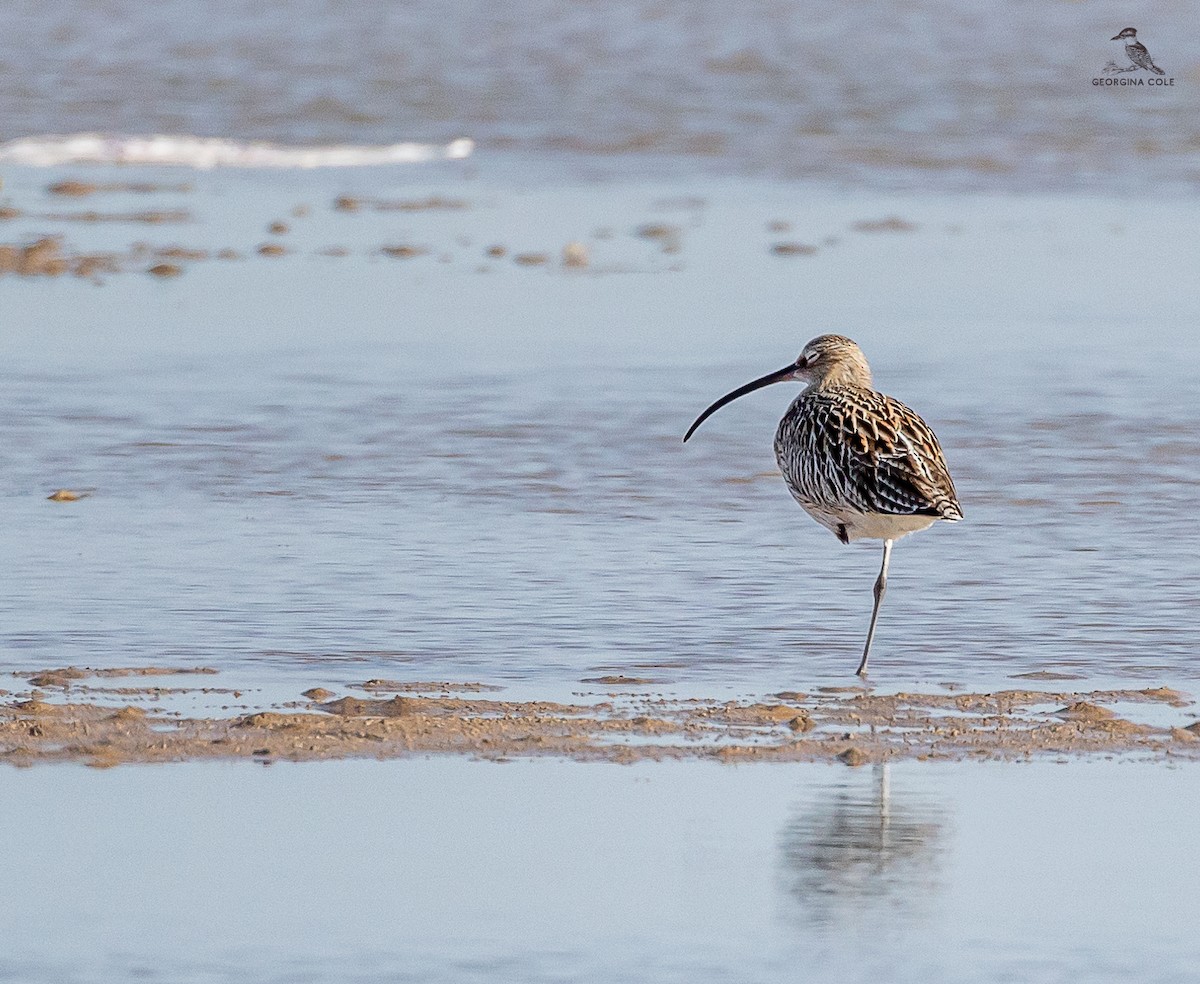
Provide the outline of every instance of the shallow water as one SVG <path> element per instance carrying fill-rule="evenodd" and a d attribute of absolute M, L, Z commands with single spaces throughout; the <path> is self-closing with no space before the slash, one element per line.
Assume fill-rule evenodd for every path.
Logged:
<path fill-rule="evenodd" d="M 225 713 L 369 680 L 485 680 L 515 699 L 596 690 L 585 678 L 624 673 L 672 695 L 756 695 L 851 682 L 878 559 L 871 546 L 842 547 L 795 508 L 774 470 L 770 438 L 789 397 L 782 386 L 722 411 L 684 448 L 684 428 L 715 396 L 790 359 L 813 334 L 841 330 L 863 343 L 881 387 L 917 407 L 940 433 L 968 518 L 900 543 L 876 647 L 873 683 L 886 689 L 1030 686 L 1169 686 L 1196 692 L 1195 511 L 1200 300 L 1194 276 L 1200 51 L 1190 4 L 1014 3 L 997 9 L 921 0 L 891 9 L 709 1 L 673 9 L 639 0 L 521 5 L 72 0 L 20 6 L 0 36 L 2 139 L 81 131 L 269 140 L 296 147 L 478 140 L 469 162 L 327 174 L 3 167 L 6 243 L 63 231 L 78 249 L 127 249 L 134 241 L 242 251 L 245 261 L 192 263 L 173 281 L 128 272 L 92 282 L 5 277 L 0 350 L 0 670 L 206 664 L 219 691 L 174 700 L 193 714 Z M 438 760 L 2 771 L 0 829 L 6 851 L 0 981 L 737 981 L 1192 981 L 1197 960 L 1194 767 L 1101 762 L 994 766 L 919 762 L 883 769 Z M 137 211 L 149 198 L 112 192 L 77 204 L 43 193 L 62 177 L 192 185 L 152 200 L 190 213 L 185 222 L 151 226 L 51 218 L 85 208 Z M 1175 87 L 1096 89 L 1089 82 L 1119 49 L 1106 39 L 1132 19 Z M 337 195 L 462 200 L 463 208 L 351 214 L 331 207 Z M 254 255 L 276 219 L 292 225 L 279 260 Z M 587 272 L 564 272 L 557 255 L 572 240 L 592 253 Z M 917 227 L 869 235 L 854 225 L 895 215 Z M 429 254 L 399 262 L 379 254 L 383 244 L 418 244 Z M 780 241 L 817 247 L 812 256 L 772 256 Z M 73 504 L 45 500 L 59 486 L 90 493 Z M 515 266 L 521 251 L 545 251 L 546 266 Z M 675 227 L 665 239 L 636 235 L 647 222 Z"/>
<path fill-rule="evenodd" d="M 779 386 L 722 411 L 685 447 L 679 439 L 694 415 L 719 394 L 790 359 L 812 334 L 838 329 L 862 342 L 881 387 L 917 407 L 940 433 L 968 518 L 900 542 L 877 644 L 876 682 L 991 684 L 1042 669 L 1185 690 L 1197 676 L 1192 518 L 1200 465 L 1195 430 L 1198 295 L 1189 257 L 1196 210 L 1175 202 L 820 194 L 785 184 L 719 181 L 676 186 L 514 188 L 486 176 L 422 171 L 329 176 L 201 175 L 183 201 L 196 215 L 188 227 L 134 233 L 159 242 L 244 248 L 297 202 L 313 206 L 288 239 L 290 257 L 192 265 L 185 277 L 162 284 L 129 272 L 104 283 L 5 280 L 7 317 L 0 382 L 6 588 L 0 601 L 0 657 L 10 669 L 189 661 L 237 673 L 226 685 L 300 688 L 373 678 L 481 679 L 548 696 L 600 672 L 652 678 L 670 688 L 764 692 L 847 680 L 865 627 L 879 554 L 871 545 L 842 546 L 802 515 L 774 472 L 770 438 L 790 395 Z M 457 196 L 469 206 L 454 212 L 342 214 L 329 207 L 337 194 L 369 191 L 382 197 Z M 580 274 L 483 257 L 486 245 L 556 251 L 573 238 L 591 244 L 593 268 Z M 31 209 L 53 172 L 13 170 L 7 190 Z M 129 230 L 94 225 L 70 229 L 82 247 L 128 242 Z M 634 234 L 647 221 L 679 226 L 678 254 Z M 860 233 L 853 224 L 895 214 L 917 225 L 912 232 Z M 422 242 L 432 253 L 404 262 L 377 255 L 380 243 Z M 768 251 L 779 238 L 821 244 L 815 257 L 779 258 Z M 75 504 L 44 501 L 59 486 L 94 492 Z M 353 250 L 345 260 L 315 254 L 332 242 Z M 43 220 L 12 223 L 14 238 Z"/>
<path fill-rule="evenodd" d="M 714 0 L 672 6 L 651 0 L 528 0 L 517 5 L 465 0 L 451 5 L 363 0 L 351 5 L 314 0 L 64 0 L 53 4 L 21 3 L 0 40 L 0 61 L 10 82 L 0 92 L 1 138 L 85 131 L 213 136 L 307 144 L 476 139 L 487 153 L 516 150 L 522 171 L 531 157 L 586 172 L 691 176 L 701 171 L 817 178 L 849 185 L 984 189 L 1103 188 L 1138 192 L 1193 191 L 1200 176 L 1200 44 L 1191 3 L 1168 0 L 1148 6 L 1097 0 L 1086 3 L 1019 1 L 996 5 L 919 0 L 889 6 Z M 1121 43 L 1108 40 L 1131 21 L 1174 86 L 1099 88 L 1091 84 L 1110 60 L 1128 66 Z"/>
<path fill-rule="evenodd" d="M 779 979 L 920 982 L 1189 981 L 1199 958 L 1193 895 L 1200 859 L 1188 830 L 1196 812 L 1195 768 L 1104 764 L 987 765 L 914 763 L 876 770 L 821 766 L 740 768 L 678 763 L 621 767 L 540 761 L 504 765 L 441 759 L 286 766 L 198 765 L 101 771 L 64 767 L 0 772 L 0 831 L 9 845 L 0 912 L 5 931 L 0 980 L 78 982 L 136 979 L 167 982 L 258 981 L 774 981 Z"/>

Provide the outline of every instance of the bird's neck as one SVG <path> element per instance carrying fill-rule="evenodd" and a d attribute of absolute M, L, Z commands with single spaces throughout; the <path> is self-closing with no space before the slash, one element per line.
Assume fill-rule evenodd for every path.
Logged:
<path fill-rule="evenodd" d="M 817 393 L 833 389 L 848 388 L 873 389 L 873 382 L 869 368 L 864 365 L 852 364 L 845 364 L 834 367 L 816 379 L 805 389 L 804 393 Z"/>

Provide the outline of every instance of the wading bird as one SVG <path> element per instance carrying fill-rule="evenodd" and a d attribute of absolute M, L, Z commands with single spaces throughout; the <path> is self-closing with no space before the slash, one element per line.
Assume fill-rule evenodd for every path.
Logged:
<path fill-rule="evenodd" d="M 858 344 L 842 335 L 822 335 L 809 342 L 795 362 L 730 392 L 707 408 L 688 429 L 684 443 L 712 413 L 738 398 L 770 384 L 795 380 L 807 384 L 780 421 L 774 444 L 777 462 L 791 493 L 810 516 L 845 543 L 860 539 L 883 540 L 882 566 L 874 586 L 874 605 L 858 674 L 864 677 L 886 582 L 893 541 L 930 526 L 939 519 L 954 522 L 963 516 L 938 440 L 928 425 L 904 404 L 873 389 L 870 369 Z"/>

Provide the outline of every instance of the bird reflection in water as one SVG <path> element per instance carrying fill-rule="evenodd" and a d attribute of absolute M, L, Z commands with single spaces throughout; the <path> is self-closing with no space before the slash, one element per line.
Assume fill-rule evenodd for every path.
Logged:
<path fill-rule="evenodd" d="M 893 796 L 888 764 L 875 765 L 869 785 L 857 782 L 830 791 L 830 795 L 792 819 L 780 836 L 780 878 L 784 890 L 800 907 L 804 920 L 825 924 L 863 921 L 864 913 L 872 910 L 887 911 L 888 918 L 921 916 L 939 886 L 940 841 L 942 837 L 941 810 L 934 804 Z"/>

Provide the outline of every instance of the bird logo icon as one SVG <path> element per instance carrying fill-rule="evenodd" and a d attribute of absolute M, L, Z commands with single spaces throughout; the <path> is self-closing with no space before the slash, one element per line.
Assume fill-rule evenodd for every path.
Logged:
<path fill-rule="evenodd" d="M 1132 72 L 1142 69 L 1149 71 L 1161 76 L 1165 74 L 1163 70 L 1155 65 L 1146 46 L 1137 40 L 1137 30 L 1131 26 L 1122 30 L 1110 40 L 1116 41 L 1121 40 L 1125 41 L 1124 50 L 1131 63 L 1128 67 L 1122 68 L 1111 62 L 1106 70 L 1117 72 Z"/>

